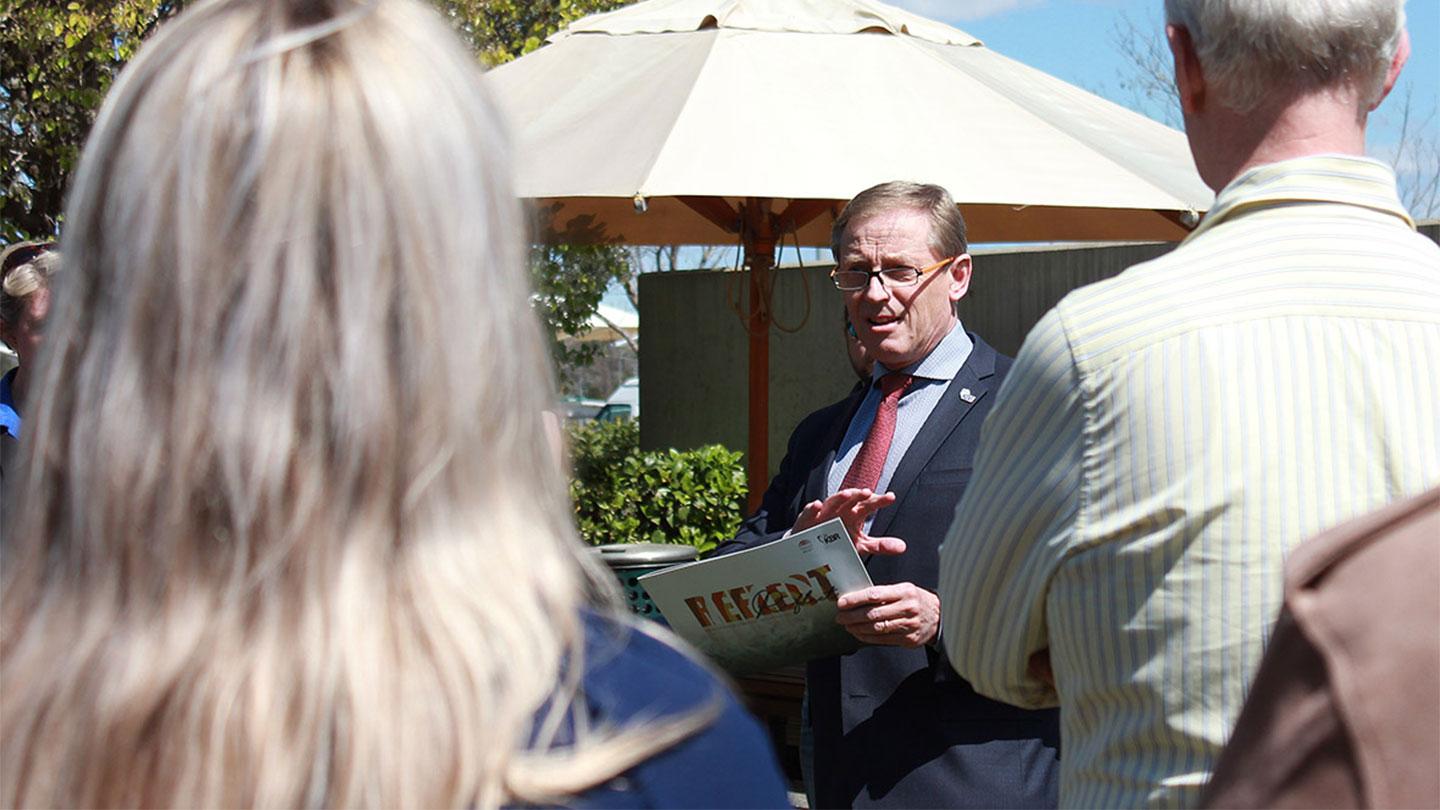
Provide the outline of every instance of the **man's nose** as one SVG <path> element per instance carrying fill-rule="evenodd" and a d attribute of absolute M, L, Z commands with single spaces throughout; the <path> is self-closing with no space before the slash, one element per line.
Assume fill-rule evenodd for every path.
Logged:
<path fill-rule="evenodd" d="M 867 285 L 862 292 L 862 297 L 871 301 L 882 302 L 888 300 L 891 295 L 890 289 L 883 281 L 880 275 L 871 275 L 868 280 Z"/>

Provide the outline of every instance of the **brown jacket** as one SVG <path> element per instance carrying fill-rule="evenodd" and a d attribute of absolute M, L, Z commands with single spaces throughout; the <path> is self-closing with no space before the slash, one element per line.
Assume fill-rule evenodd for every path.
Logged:
<path fill-rule="evenodd" d="M 1238 723 L 1201 804 L 1210 807 L 1440 807 L 1440 488 L 1334 529 L 1297 548 L 1287 563 L 1285 606 Z"/>

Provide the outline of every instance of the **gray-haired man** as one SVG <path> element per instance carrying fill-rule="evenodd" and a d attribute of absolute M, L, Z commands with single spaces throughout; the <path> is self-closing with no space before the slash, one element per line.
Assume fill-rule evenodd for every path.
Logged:
<path fill-rule="evenodd" d="M 973 478 L 943 549 L 940 588 L 948 659 L 981 693 L 1021 706 L 1062 708 L 1062 806 L 1193 806 L 1235 721 L 1282 600 L 1282 562 L 1288 549 L 1322 529 L 1440 481 L 1440 248 L 1416 233 L 1387 166 L 1363 157 L 1365 119 L 1391 88 L 1409 52 L 1400 0 L 1171 0 L 1165 5 L 1177 87 L 1196 166 L 1218 196 L 1206 219 L 1176 252 L 1069 295 L 1029 334 L 985 427 Z"/>

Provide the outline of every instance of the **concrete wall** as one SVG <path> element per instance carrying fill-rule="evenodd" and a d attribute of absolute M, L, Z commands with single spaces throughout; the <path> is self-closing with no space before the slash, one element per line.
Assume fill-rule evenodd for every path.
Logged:
<path fill-rule="evenodd" d="M 640 312 L 645 346 L 641 358 L 642 446 L 687 448 L 714 442 L 743 451 L 747 444 L 747 338 L 745 325 L 735 313 L 736 302 L 745 299 L 749 274 L 729 271 L 644 274 L 640 280 Z M 777 274 L 773 306 L 778 327 L 771 332 L 770 417 L 770 467 L 777 470 L 791 429 L 804 415 L 844 396 L 856 381 L 843 353 L 843 301 L 828 279 L 829 265 L 803 269 L 784 267 Z M 1031 326 L 1070 289 L 1114 275 L 1130 265 L 1171 250 L 1169 243 L 980 252 L 976 257 L 971 290 L 960 306 L 962 322 L 1004 353 L 1014 355 Z"/>
<path fill-rule="evenodd" d="M 641 444 L 647 448 L 687 448 L 715 442 L 743 452 L 747 445 L 747 330 L 734 308 L 736 300 L 745 300 L 749 273 L 725 271 L 646 274 L 640 277 L 639 298 L 644 348 L 640 357 L 641 397 Z M 773 473 L 783 455 L 785 442 L 794 424 L 808 412 L 843 396 L 856 381 L 843 353 L 841 298 L 829 281 L 827 268 L 783 269 L 776 276 L 774 313 L 780 326 L 800 327 L 794 334 L 773 328 L 770 339 L 770 458 Z"/>

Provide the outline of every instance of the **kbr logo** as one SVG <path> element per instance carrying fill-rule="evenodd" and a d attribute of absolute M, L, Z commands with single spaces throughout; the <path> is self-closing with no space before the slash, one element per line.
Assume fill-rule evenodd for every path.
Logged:
<path fill-rule="evenodd" d="M 829 544 L 838 541 L 841 536 L 837 533 L 829 533 L 825 534 L 819 535 L 818 539 L 823 543 Z"/>

